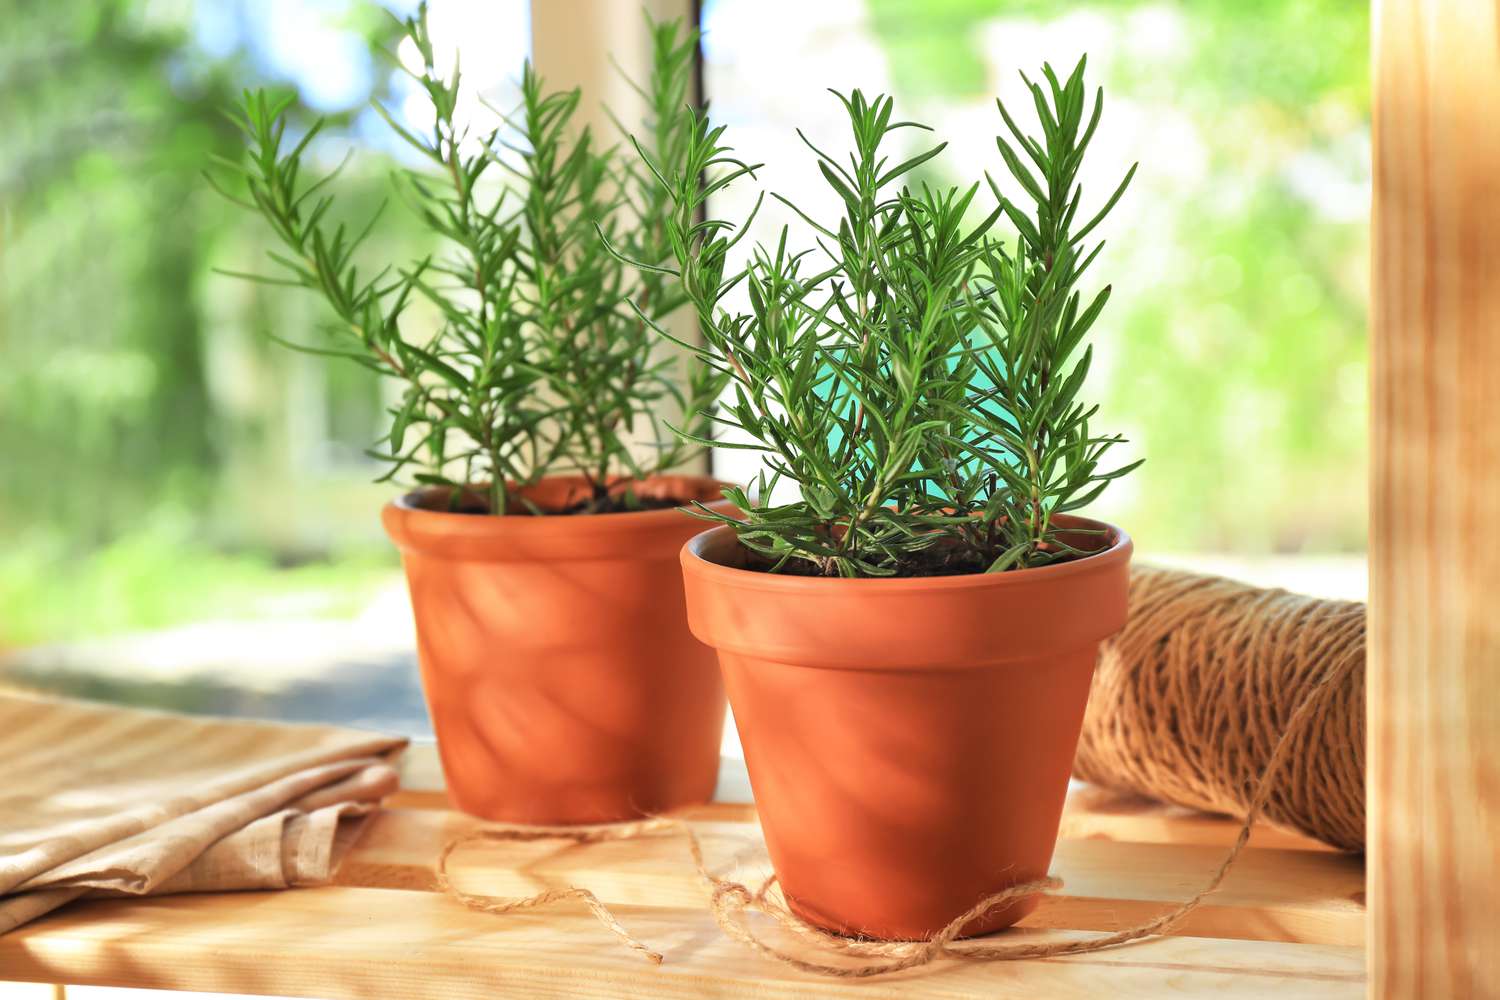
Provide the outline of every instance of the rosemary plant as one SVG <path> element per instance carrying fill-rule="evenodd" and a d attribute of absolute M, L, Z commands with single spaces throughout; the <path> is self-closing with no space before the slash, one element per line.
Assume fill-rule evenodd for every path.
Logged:
<path fill-rule="evenodd" d="M 1025 134 L 1002 103 L 999 152 L 1022 197 L 1020 204 L 1004 196 L 994 180 L 946 190 L 908 183 L 911 171 L 941 153 L 942 143 L 894 164 L 885 149 L 893 132 L 927 127 L 894 119 L 891 98 L 838 94 L 849 118 L 854 148 L 846 164 L 802 137 L 843 208 L 839 219 L 824 224 L 782 198 L 809 229 L 818 249 L 791 250 L 786 226 L 775 246 L 757 245 L 737 270 L 726 262 L 751 221 L 696 220 L 711 195 L 757 169 L 733 156 L 718 128 L 696 112 L 675 158 L 637 146 L 676 209 L 667 218 L 674 262 L 659 269 L 682 282 L 704 332 L 699 356 L 732 384 L 731 399 L 708 419 L 738 431 L 743 443 L 716 442 L 762 453 L 766 466 L 754 494 L 730 490 L 743 522 L 700 508 L 699 515 L 730 524 L 770 571 L 849 577 L 970 573 L 1038 566 L 1087 554 L 1076 529 L 1061 529 L 1055 517 L 1083 507 L 1138 463 L 1105 470 L 1101 458 L 1122 437 L 1096 434 L 1089 426 L 1097 408 L 1080 399 L 1092 352 L 1083 342 L 1110 296 L 1108 286 L 1085 301 L 1078 285 L 1101 248 L 1084 242 L 1125 191 L 1135 167 L 1087 221 L 1080 218 L 1079 167 L 1102 114 L 1102 90 L 1088 103 L 1082 61 L 1064 83 L 1044 66 L 1045 87 L 1027 80 L 1042 134 Z M 801 491 L 796 501 L 775 503 L 777 485 L 789 481 Z M 744 284 L 749 311 L 729 309 L 725 297 Z M 975 208 L 985 187 L 997 201 L 987 212 Z M 1009 244 L 999 233 L 1005 219 L 1017 232 Z M 684 438 L 702 443 L 701 433 L 684 427 Z"/>
<path fill-rule="evenodd" d="M 430 132 L 414 133 L 376 104 L 392 131 L 419 153 L 424 166 L 395 173 L 395 186 L 413 211 L 449 247 L 444 253 L 372 273 L 354 260 L 377 220 L 356 229 L 332 221 L 336 202 L 328 187 L 341 168 L 310 182 L 303 162 L 321 119 L 293 143 L 287 136 L 289 99 L 248 91 L 232 116 L 248 141 L 247 162 L 220 161 L 239 181 L 237 190 L 213 182 L 229 198 L 263 215 L 284 248 L 269 255 L 279 270 L 271 275 L 233 273 L 248 280 L 312 290 L 324 298 L 334 318 L 327 347 L 279 341 L 298 350 L 351 360 L 400 383 L 400 401 L 390 408 L 391 431 L 370 453 L 388 463 L 385 481 L 408 470 L 418 483 L 444 486 L 455 510 L 479 500 L 490 513 L 541 512 L 513 490 L 551 474 L 583 475 L 591 494 L 578 513 L 630 509 L 637 501 L 625 485 L 679 465 L 695 450 L 724 379 L 695 363 L 684 373 L 650 330 L 687 301 L 675 276 L 627 267 L 600 244 L 597 228 L 644 262 L 670 259 L 668 215 L 676 206 L 632 158 L 599 146 L 589 129 L 573 127 L 580 91 L 549 92 L 528 62 L 523 72 L 521 105 L 491 133 L 478 135 L 458 120 L 461 72 L 438 73 L 424 6 L 403 24 L 422 61 L 412 76 L 431 104 L 435 118 Z M 697 38 L 677 23 L 650 23 L 654 55 L 649 81 L 637 87 L 651 109 L 645 146 L 662 159 L 680 158 L 693 122 L 685 104 Z M 698 432 L 678 440 L 656 418 L 664 400 L 676 401 Z M 435 330 L 412 321 L 409 310 L 417 299 L 432 303 L 441 319 Z M 649 459 L 637 460 L 630 447 L 636 434 L 647 438 Z"/>

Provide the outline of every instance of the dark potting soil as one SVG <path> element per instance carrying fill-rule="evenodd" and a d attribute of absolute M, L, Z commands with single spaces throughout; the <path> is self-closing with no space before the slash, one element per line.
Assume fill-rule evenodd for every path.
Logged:
<path fill-rule="evenodd" d="M 875 579 L 903 579 L 983 574 L 992 561 L 972 552 L 963 552 L 934 548 L 910 555 L 898 565 L 897 572 L 890 577 L 879 577 Z M 823 573 L 811 562 L 799 559 L 789 560 L 774 571 L 775 562 L 756 553 L 748 553 L 744 568 L 751 571 L 810 578 L 838 578 Z M 1052 565 L 1077 560 L 1088 556 L 1073 556 L 1058 560 Z"/>
<path fill-rule="evenodd" d="M 683 498 L 613 495 L 591 507 L 591 500 L 584 499 L 562 509 L 536 511 L 520 504 L 512 504 L 507 516 L 556 516 L 630 513 L 675 508 L 691 505 L 692 500 Z M 459 506 L 453 509 L 433 507 L 429 509 L 462 514 L 487 515 L 491 513 L 489 504 L 478 497 L 466 496 Z"/>
<path fill-rule="evenodd" d="M 590 501 L 581 501 L 567 508 L 556 511 L 547 511 L 543 513 L 562 515 L 628 513 L 681 507 L 690 505 L 692 501 L 688 499 L 665 497 L 611 496 L 602 503 L 590 509 Z"/>

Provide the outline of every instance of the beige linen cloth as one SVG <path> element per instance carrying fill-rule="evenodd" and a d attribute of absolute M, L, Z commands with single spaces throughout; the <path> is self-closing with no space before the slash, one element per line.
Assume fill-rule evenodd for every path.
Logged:
<path fill-rule="evenodd" d="M 400 738 L 338 728 L 202 718 L 0 692 L 0 935 L 77 897 L 282 888 L 326 882 L 331 878 L 364 819 L 399 783 L 394 763 L 407 742 Z"/>

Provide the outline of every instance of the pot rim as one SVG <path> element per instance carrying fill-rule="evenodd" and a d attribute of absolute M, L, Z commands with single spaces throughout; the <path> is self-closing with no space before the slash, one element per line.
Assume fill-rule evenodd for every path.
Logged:
<path fill-rule="evenodd" d="M 609 514 L 540 516 L 516 514 L 495 515 L 432 511 L 413 502 L 420 490 L 397 497 L 384 505 L 380 517 L 389 537 L 404 554 L 416 554 L 466 562 L 516 562 L 546 560 L 562 561 L 621 558 L 674 558 L 683 540 L 700 529 L 682 507 Z M 671 491 L 675 484 L 688 496 L 709 497 L 729 484 L 708 475 L 663 475 L 646 480 L 658 484 L 658 491 Z M 584 482 L 582 476 L 552 476 L 538 481 L 556 486 Z M 726 499 L 705 501 L 710 510 L 732 512 L 732 504 Z"/>
<path fill-rule="evenodd" d="M 1105 570 L 1117 563 L 1130 560 L 1134 542 L 1124 530 L 1108 522 L 1075 515 L 1059 514 L 1053 520 L 1074 527 L 1101 528 L 1110 533 L 1111 545 L 1085 557 L 1051 565 L 998 573 L 977 573 L 919 577 L 861 577 L 857 578 L 789 576 L 727 566 L 704 557 L 703 551 L 734 530 L 730 525 L 718 525 L 696 535 L 684 544 L 680 557 L 684 571 L 725 586 L 779 592 L 789 596 L 828 592 L 833 588 L 864 588 L 884 594 L 1017 587 Z"/>
<path fill-rule="evenodd" d="M 527 514 L 480 514 L 433 510 L 414 502 L 417 497 L 445 487 L 424 487 L 400 494 L 383 505 L 407 517 L 420 518 L 432 527 L 450 527 L 467 535 L 522 532 L 537 536 L 562 532 L 575 533 L 586 523 L 593 533 L 602 533 L 608 524 L 624 531 L 635 530 L 654 522 L 678 517 L 691 508 L 693 500 L 683 505 L 638 511 L 542 516 Z M 684 482 L 693 484 L 693 492 L 705 494 L 733 485 L 713 476 L 689 474 L 661 474 L 640 482 Z M 587 480 L 578 475 L 544 476 L 532 485 L 565 483 L 582 485 Z M 700 500 L 707 507 L 717 510 L 733 505 L 726 499 Z"/>

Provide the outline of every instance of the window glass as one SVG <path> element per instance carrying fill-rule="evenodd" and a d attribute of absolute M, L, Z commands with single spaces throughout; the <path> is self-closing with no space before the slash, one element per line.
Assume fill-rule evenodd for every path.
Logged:
<path fill-rule="evenodd" d="M 0 348 L 0 675 L 0 683 L 187 710 L 337 719 L 418 732 L 428 727 L 415 672 L 410 618 L 396 555 L 380 531 L 378 512 L 391 487 L 371 482 L 384 469 L 363 454 L 385 421 L 383 388 L 362 369 L 284 350 L 271 337 L 316 344 L 327 315 L 311 295 L 239 282 L 215 269 L 266 272 L 266 223 L 217 196 L 202 178 L 211 156 L 240 157 L 240 139 L 224 114 L 247 85 L 295 94 L 290 142 L 320 114 L 329 120 L 312 153 L 322 171 L 353 155 L 339 180 L 343 205 L 353 218 L 373 213 L 388 194 L 387 174 L 403 151 L 370 105 L 377 99 L 413 127 L 424 124 L 416 86 L 397 72 L 399 17 L 415 12 L 416 0 L 183 0 L 51 0 L 9 5 L 0 39 L 0 130 Z M 513 106 L 530 36 L 527 0 L 431 0 L 431 27 L 442 59 L 463 39 L 465 77 L 497 107 Z M 431 246 L 415 216 L 395 204 L 382 215 L 371 257 L 409 261 Z M 481 128 L 487 111 L 465 108 Z"/>
<path fill-rule="evenodd" d="M 238 138 L 221 113 L 247 84 L 295 93 L 294 130 L 328 116 L 315 156 L 324 169 L 354 151 L 341 181 L 350 215 L 372 213 L 388 194 L 387 173 L 404 154 L 369 104 L 377 99 L 414 127 L 424 124 L 423 101 L 397 71 L 399 25 L 415 0 L 52 0 L 11 6 L 0 46 L 0 349 L 0 683 L 190 710 L 356 722 L 426 734 L 405 585 L 376 513 L 393 491 L 363 452 L 385 421 L 386 391 L 360 369 L 282 350 L 271 336 L 315 341 L 325 312 L 314 297 L 235 281 L 214 269 L 259 271 L 270 242 L 263 223 L 213 194 L 200 176 L 211 155 L 239 156 Z M 1142 163 L 1133 186 L 1101 231 L 1108 244 L 1094 272 L 1114 293 L 1095 335 L 1099 425 L 1124 432 L 1148 465 L 1110 490 L 1096 512 L 1130 529 L 1144 556 L 1319 593 L 1363 597 L 1369 168 L 1368 5 L 1331 0 L 817 0 L 704 0 L 704 81 L 712 112 L 743 159 L 767 163 L 760 181 L 820 217 L 835 206 L 796 130 L 828 149 L 848 148 L 843 110 L 826 88 L 893 93 L 901 116 L 928 123 L 950 147 L 920 175 L 942 185 L 1003 173 L 994 96 L 1028 113 L 1021 76 L 1088 56 L 1091 80 L 1107 88 L 1106 112 L 1084 175 L 1085 191 L 1101 197 L 1130 162 Z M 431 0 L 433 29 L 443 59 L 462 43 L 464 72 L 496 107 L 511 107 L 531 34 L 527 0 Z M 376 256 L 409 260 L 432 246 L 417 220 L 397 203 L 380 220 Z M 755 473 L 751 452 L 723 450 L 714 459 L 719 476 L 745 481 Z M 712 205 L 727 219 L 748 213 L 757 186 L 740 182 Z M 767 241 L 793 216 L 769 202 L 753 234 Z M 480 127 L 494 116 L 477 102 L 465 110 Z"/>

